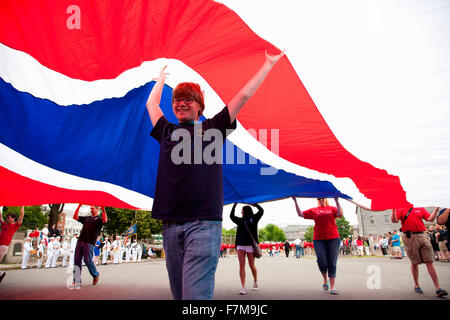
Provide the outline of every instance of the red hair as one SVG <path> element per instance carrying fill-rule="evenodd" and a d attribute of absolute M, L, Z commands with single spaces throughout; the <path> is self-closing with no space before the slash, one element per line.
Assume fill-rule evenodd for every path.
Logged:
<path fill-rule="evenodd" d="M 183 83 L 179 83 L 173 91 L 172 101 L 172 105 L 175 98 L 193 97 L 200 105 L 201 109 L 201 114 L 200 112 L 199 117 L 203 112 L 205 107 L 204 102 L 204 96 L 199 84 L 190 82 L 181 82 Z"/>

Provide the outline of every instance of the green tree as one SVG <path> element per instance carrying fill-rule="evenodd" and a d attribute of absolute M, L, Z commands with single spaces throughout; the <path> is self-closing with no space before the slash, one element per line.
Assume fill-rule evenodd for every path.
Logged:
<path fill-rule="evenodd" d="M 227 230 L 223 228 L 222 231 L 222 239 L 223 243 L 228 244 L 234 243 L 235 241 L 236 232 L 236 228 L 235 228 L 228 230 Z"/>
<path fill-rule="evenodd" d="M 41 206 L 24 206 L 24 216 L 22 225 L 19 229 L 20 231 L 33 230 L 37 228 L 42 229 L 47 222 L 47 217 L 43 212 L 42 214 Z M 7 213 L 12 213 L 19 217 L 21 207 L 4 207 L 3 215 L 5 218 Z"/>
<path fill-rule="evenodd" d="M 339 234 L 340 234 L 340 238 L 343 239 L 349 237 L 352 233 L 352 227 L 351 227 L 349 222 L 344 218 L 346 217 L 341 217 L 343 218 L 338 218 L 335 220 L 337 225 Z"/>
<path fill-rule="evenodd" d="M 222 234 L 228 234 L 235 235 L 236 233 L 236 229 L 233 229 L 227 230 L 224 228 L 222 228 Z"/>
<path fill-rule="evenodd" d="M 152 219 L 150 211 L 143 211 L 108 207 L 104 209 L 107 211 L 108 221 L 104 226 L 102 231 L 110 236 L 115 235 L 120 235 L 128 229 L 131 225 L 137 224 L 137 234 L 139 239 L 151 239 L 151 234 L 160 234 L 162 231 L 162 224 L 160 220 Z"/>
<path fill-rule="evenodd" d="M 259 240 L 262 241 L 270 241 L 283 242 L 287 239 L 282 229 L 273 224 L 269 224 L 264 228 L 259 231 Z"/>
<path fill-rule="evenodd" d="M 311 226 L 306 229 L 305 234 L 304 236 L 306 241 L 308 242 L 312 242 L 313 241 L 314 227 L 315 226 Z"/>

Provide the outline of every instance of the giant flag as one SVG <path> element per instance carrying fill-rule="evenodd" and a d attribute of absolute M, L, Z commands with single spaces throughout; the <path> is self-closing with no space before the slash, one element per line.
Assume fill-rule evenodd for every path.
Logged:
<path fill-rule="evenodd" d="M 213 92 L 222 103 L 207 98 L 207 116 L 212 115 L 237 92 L 262 64 L 265 50 L 276 54 L 279 49 L 250 29 L 250 20 L 221 4 L 213 1 L 59 1 L 55 3 L 48 1 L 5 1 L 0 4 L 1 79 L 0 154 L 2 201 L 23 201 L 23 192 L 50 203 L 82 197 L 84 201 L 98 199 L 116 206 L 143 206 L 152 195 L 155 165 L 149 159 L 156 154 L 147 146 L 137 153 L 134 148 L 148 144 L 148 133 L 151 128 L 143 106 L 152 84 L 148 82 L 165 63 L 169 65 L 168 71 L 179 77 L 175 81 L 192 80 L 193 73 L 209 92 Z M 349 178 L 360 192 L 370 201 L 372 209 L 396 208 L 410 205 L 398 177 L 360 160 L 342 146 L 322 116 L 302 81 L 296 66 L 292 65 L 289 53 L 273 69 L 261 87 L 237 117 L 243 127 L 229 138 L 237 144 L 249 129 L 261 134 L 265 130 L 278 129 L 277 139 L 268 141 L 266 150 L 276 151 L 276 155 L 304 169 L 320 173 L 323 181 L 328 177 Z M 256 184 L 263 186 L 252 199 L 269 200 L 293 195 L 317 196 L 316 188 L 306 189 L 280 180 Z M 261 146 L 256 140 L 241 149 L 254 155 Z M 276 178 L 281 174 L 297 179 L 288 172 L 280 171 L 264 178 Z M 332 187 L 325 195 L 332 196 L 341 194 Z M 235 192 L 241 200 L 248 198 L 246 192 Z M 283 192 L 272 194 L 280 186 L 290 186 Z M 167 87 L 165 100 L 171 93 Z M 242 170 L 246 166 L 234 166 Z"/>

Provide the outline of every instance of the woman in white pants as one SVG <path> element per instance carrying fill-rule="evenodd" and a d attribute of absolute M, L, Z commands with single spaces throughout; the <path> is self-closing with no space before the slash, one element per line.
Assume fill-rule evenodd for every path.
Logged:
<path fill-rule="evenodd" d="M 55 238 L 53 237 L 51 237 L 47 247 L 47 258 L 45 266 L 45 268 L 50 268 L 53 260 L 54 252 L 54 244 Z"/>
<path fill-rule="evenodd" d="M 52 268 L 56 268 L 57 266 L 57 258 L 59 257 L 60 253 L 61 244 L 60 242 L 60 238 L 58 235 L 54 241 L 53 245 L 54 249 L 53 254 L 51 265 Z"/>
<path fill-rule="evenodd" d="M 30 255 L 30 253 L 33 249 L 33 247 L 31 243 L 31 238 L 27 238 L 25 243 L 24 244 L 23 254 L 22 259 L 22 264 L 21 268 L 24 269 L 26 269 Z"/>
<path fill-rule="evenodd" d="M 136 248 L 137 248 L 138 263 L 139 262 L 141 262 L 142 254 L 142 247 L 140 243 L 138 243 Z"/>
<path fill-rule="evenodd" d="M 103 245 L 102 252 L 102 264 L 107 264 L 107 259 L 110 252 L 110 249 L 111 245 L 109 241 L 109 238 L 105 238 Z"/>
<path fill-rule="evenodd" d="M 61 252 L 62 256 L 62 267 L 66 267 L 67 265 L 67 261 L 69 257 L 70 253 L 70 249 L 71 245 L 68 239 L 68 237 L 67 236 L 62 244 L 62 248 Z"/>
<path fill-rule="evenodd" d="M 120 250 L 119 259 L 119 263 L 122 263 L 123 261 L 124 255 L 126 250 L 123 240 L 120 240 Z"/>
<path fill-rule="evenodd" d="M 137 242 L 135 239 L 134 241 L 131 245 L 131 253 L 133 262 L 136 262 L 137 260 Z"/>
<path fill-rule="evenodd" d="M 118 236 L 116 236 L 116 240 L 113 241 L 112 247 L 113 257 L 114 257 L 113 262 L 115 264 L 120 263 L 120 260 L 122 256 L 121 249 L 121 244 L 120 237 Z"/>

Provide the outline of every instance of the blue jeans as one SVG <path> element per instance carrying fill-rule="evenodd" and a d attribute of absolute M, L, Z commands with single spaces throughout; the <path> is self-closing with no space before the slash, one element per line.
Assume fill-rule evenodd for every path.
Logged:
<path fill-rule="evenodd" d="M 73 277 L 75 283 L 81 284 L 81 277 L 82 261 L 83 259 L 90 273 L 93 278 L 97 277 L 99 274 L 92 260 L 94 248 L 95 246 L 86 242 L 78 240 L 75 250 L 74 259 L 74 268 L 73 273 L 74 279 Z"/>
<path fill-rule="evenodd" d="M 322 274 L 328 273 L 328 277 L 332 278 L 336 278 L 336 269 L 340 243 L 340 237 L 335 239 L 323 240 L 313 240 L 315 252 L 316 252 L 317 262 L 319 269 Z"/>
<path fill-rule="evenodd" d="M 166 266 L 168 273 L 172 295 L 175 300 L 209 300 L 213 297 L 215 282 L 215 274 L 219 258 L 222 233 L 222 221 L 205 220 L 197 221 L 193 222 L 188 222 L 181 224 L 163 224 L 163 242 L 165 252 Z"/>
<path fill-rule="evenodd" d="M 295 251 L 296 258 L 300 258 L 301 256 L 301 246 L 297 245 L 295 247 L 296 253 Z"/>

